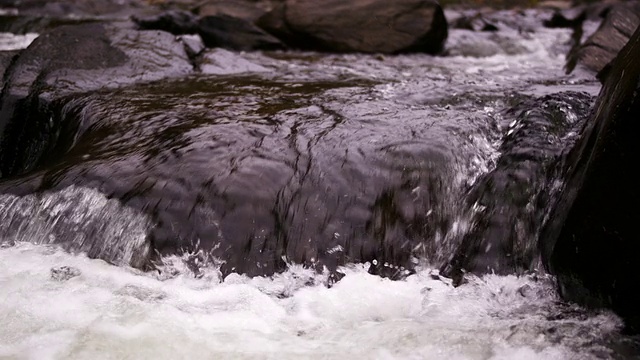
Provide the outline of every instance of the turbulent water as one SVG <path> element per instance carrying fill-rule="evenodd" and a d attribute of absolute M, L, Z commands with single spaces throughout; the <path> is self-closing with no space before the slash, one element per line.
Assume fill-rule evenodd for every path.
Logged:
<path fill-rule="evenodd" d="M 525 99 L 565 91 L 583 91 L 595 96 L 600 88 L 588 75 L 564 75 L 563 66 L 571 35 L 568 31 L 539 28 L 483 33 L 452 30 L 445 58 L 422 55 L 382 56 L 303 53 L 236 53 L 223 50 L 210 50 L 200 76 L 159 84 L 142 85 L 79 98 L 66 109 L 82 108 L 77 135 L 65 160 L 33 174 L 55 184 L 50 191 L 38 195 L 0 194 L 0 359 L 234 358 L 411 359 L 577 359 L 621 357 L 627 351 L 619 319 L 611 313 L 589 311 L 559 301 L 551 278 L 545 275 L 469 277 L 468 283 L 455 288 L 434 269 L 455 249 L 457 235 L 468 230 L 469 217 L 461 195 L 496 165 L 503 136 L 519 129 L 503 111 Z M 291 263 L 290 258 L 313 256 L 294 249 L 281 260 L 287 270 L 272 277 L 245 277 L 224 268 L 217 259 L 191 248 L 185 254 L 155 258 L 156 270 L 139 272 L 151 249 L 144 235 L 153 230 L 158 243 L 167 232 L 141 211 L 135 194 L 118 195 L 117 182 L 122 179 L 151 178 L 154 184 L 139 183 L 145 196 L 154 198 L 153 187 L 168 177 L 190 178 L 202 167 L 229 174 L 216 179 L 222 203 L 193 209 L 193 228 L 207 222 L 206 233 L 241 235 L 250 230 L 232 225 L 271 216 L 274 208 L 241 209 L 230 220 L 214 211 L 225 206 L 234 208 L 247 198 L 268 203 L 285 199 L 283 213 L 295 234 L 312 242 L 329 232 L 338 244 L 327 252 L 346 251 L 339 239 L 348 236 L 353 247 L 393 236 L 407 236 L 407 244 L 415 247 L 416 273 L 396 282 L 369 274 L 372 261 L 364 254 L 359 260 L 368 263 L 336 264 L 345 277 L 334 285 L 328 272 L 320 273 Z M 396 229 L 385 212 L 380 218 L 382 225 L 358 225 L 358 209 L 372 207 L 367 197 L 387 190 L 398 199 L 398 219 L 423 217 L 429 231 Z M 89 184 L 95 179 L 117 187 L 107 195 L 129 199 L 120 203 L 95 188 L 73 185 L 80 179 Z M 35 35 L 0 37 L 0 48 L 23 48 Z M 324 194 L 315 189 L 327 177 L 337 188 Z M 355 184 L 334 171 L 339 165 L 352 171 Z M 318 219 L 294 219 L 298 213 L 309 214 L 311 203 Z M 351 220 L 346 226 L 330 217 L 338 213 Z M 82 133 L 89 128 L 102 130 L 83 140 Z M 217 133 L 235 135 L 234 141 L 210 135 Z M 54 245 L 65 236 L 64 251 Z M 171 228 L 174 217 L 160 219 Z M 296 163 L 286 163 L 291 150 Z M 108 118 L 110 123 L 84 122 Z M 434 195 L 421 194 L 435 187 Z"/>

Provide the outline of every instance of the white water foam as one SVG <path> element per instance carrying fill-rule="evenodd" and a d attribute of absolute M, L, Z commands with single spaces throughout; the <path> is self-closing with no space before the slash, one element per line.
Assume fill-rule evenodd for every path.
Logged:
<path fill-rule="evenodd" d="M 10 33 L 0 32 L 0 50 L 5 51 L 16 50 L 20 50 L 26 48 L 40 35 L 36 33 L 18 34 L 14 34 Z"/>
<path fill-rule="evenodd" d="M 330 289 L 322 284 L 327 277 L 293 265 L 286 273 L 270 278 L 252 278 L 232 274 L 222 283 L 216 268 L 205 268 L 204 275 L 196 279 L 179 257 L 168 258 L 161 269 L 171 274 L 145 274 L 130 268 L 117 267 L 79 255 L 71 255 L 51 246 L 20 243 L 0 251 L 0 359 L 298 359 L 586 359 L 609 353 L 597 341 L 620 326 L 619 320 L 609 313 L 591 314 L 559 303 L 549 279 L 515 276 L 472 278 L 468 284 L 455 289 L 426 268 L 403 281 L 392 281 L 368 274 L 363 264 L 341 269 L 347 275 Z M 51 268 L 69 265 L 81 274 L 63 282 L 51 277 Z"/>

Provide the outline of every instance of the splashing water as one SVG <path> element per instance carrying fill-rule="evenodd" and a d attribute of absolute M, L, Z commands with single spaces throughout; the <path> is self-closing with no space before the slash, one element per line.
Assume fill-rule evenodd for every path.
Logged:
<path fill-rule="evenodd" d="M 619 320 L 610 313 L 593 313 L 558 302 L 551 279 L 543 277 L 486 276 L 456 289 L 430 269 L 423 269 L 403 281 L 392 281 L 368 274 L 363 264 L 340 269 L 347 275 L 330 289 L 326 287 L 327 276 L 296 266 L 272 278 L 249 278 L 233 274 L 221 282 L 216 267 L 202 267 L 196 277 L 186 264 L 188 256 L 167 258 L 159 273 L 144 274 L 126 267 L 113 267 L 101 261 L 67 253 L 50 246 L 37 246 L 23 243 L 0 251 L 1 319 L 4 325 L 0 330 L 0 357 L 33 359 L 150 358 L 231 358 L 292 359 L 301 357 L 329 359 L 355 358 L 456 359 L 585 359 L 609 354 L 604 340 L 620 326 Z M 80 275 L 65 281 L 51 279 L 50 269 L 62 265 L 79 269 Z"/>
<path fill-rule="evenodd" d="M 35 195 L 0 194 L 0 359 L 121 359 L 125 358 L 326 359 L 585 359 L 621 356 L 625 340 L 620 334 L 621 321 L 611 313 L 590 311 L 561 302 L 555 293 L 553 279 L 545 275 L 469 277 L 468 283 L 456 288 L 427 265 L 451 252 L 452 244 L 445 244 L 444 237 L 468 231 L 464 216 L 453 219 L 447 234 L 437 233 L 437 250 L 406 280 L 392 281 L 367 273 L 368 264 L 351 264 L 338 269 L 346 276 L 333 285 L 328 273 L 321 274 L 291 263 L 283 274 L 251 278 L 235 274 L 222 278 L 221 262 L 198 253 L 160 257 L 155 271 L 145 273 L 136 269 L 151 251 L 147 236 L 154 224 L 146 215 L 94 189 L 72 185 Z M 494 36 L 452 30 L 448 46 L 449 57 L 437 58 L 421 55 L 379 57 L 366 55 L 323 55 L 312 53 L 249 53 L 213 52 L 209 68 L 203 70 L 212 74 L 250 75 L 260 79 L 223 78 L 245 93 L 212 104 L 208 92 L 190 93 L 189 103 L 182 98 L 161 97 L 194 89 L 176 83 L 173 90 L 150 86 L 144 95 L 125 89 L 112 96 L 138 102 L 141 108 L 153 103 L 155 92 L 160 94 L 167 116 L 152 113 L 139 115 L 153 120 L 132 131 L 127 119 L 138 120 L 125 108 L 112 109 L 110 116 L 120 116 L 124 125 L 100 140 L 114 144 L 89 154 L 77 153 L 88 169 L 104 167 L 105 174 L 115 165 L 130 165 L 112 159 L 123 153 L 150 156 L 154 149 L 175 146 L 178 154 L 196 151 L 198 144 L 210 144 L 207 127 L 197 124 L 185 131 L 186 146 L 172 136 L 156 145 L 152 126 L 170 130 L 168 118 L 182 126 L 171 111 L 201 115 L 218 105 L 225 126 L 232 117 L 250 123 L 270 112 L 285 126 L 294 118 L 299 143 L 309 145 L 332 131 L 337 140 L 350 139 L 337 127 L 321 128 L 340 115 L 351 120 L 350 125 L 363 128 L 398 115 L 404 122 L 370 130 L 365 139 L 372 144 L 391 133 L 392 154 L 418 154 L 415 143 L 397 142 L 398 129 L 414 134 L 418 140 L 448 141 L 463 155 L 453 159 L 448 186 L 452 187 L 437 211 L 457 216 L 452 198 L 494 168 L 502 139 L 511 126 L 499 111 L 512 105 L 521 94 L 539 96 L 566 90 L 599 91 L 594 81 L 576 75 L 568 76 L 561 71 L 570 34 L 563 30 L 537 29 L 534 35 L 505 30 Z M 21 49 L 35 36 L 0 36 L 0 49 Z M 322 88 L 313 95 L 286 95 L 306 92 L 303 81 L 341 84 Z M 324 119 L 316 125 L 298 124 L 299 119 Z M 60 237 L 74 239 L 60 247 L 50 244 Z M 215 221 L 215 213 L 207 212 L 200 218 Z M 419 132 L 426 127 L 432 132 L 423 138 Z M 248 179 L 250 189 L 262 190 Z M 421 190 L 417 186 L 410 194 L 419 196 Z M 285 97 L 272 97 L 273 88 Z M 85 256 L 105 259 L 121 267 Z M 104 100 L 87 98 L 87 103 Z"/>

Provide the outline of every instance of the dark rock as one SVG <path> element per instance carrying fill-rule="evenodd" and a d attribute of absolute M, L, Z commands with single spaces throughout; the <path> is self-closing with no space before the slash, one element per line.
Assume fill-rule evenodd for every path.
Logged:
<path fill-rule="evenodd" d="M 203 251 L 224 262 L 219 271 L 225 276 L 236 272 L 258 277 L 284 271 L 292 263 L 332 273 L 344 264 L 378 261 L 391 273 L 414 270 L 416 256 L 438 234 L 451 228 L 453 189 L 450 185 L 458 174 L 449 164 L 455 159 L 436 135 L 411 131 L 424 122 L 424 113 L 402 107 L 391 121 L 383 123 L 369 121 L 377 117 L 365 101 L 370 91 L 357 81 L 283 81 L 257 76 L 209 77 L 199 76 L 137 85 L 69 97 L 53 116 L 76 126 L 60 144 L 70 144 L 68 151 L 22 177 L 0 182 L 0 192 L 24 199 L 36 194 L 62 191 L 73 185 L 95 190 L 152 220 L 148 235 L 152 254 L 172 255 L 184 251 Z M 102 230 L 82 220 L 79 231 L 70 229 L 56 237 L 56 241 L 72 238 L 77 231 L 91 236 Z M 5 223 L 15 229 L 31 227 L 29 217 L 0 222 L 0 234 Z M 370 140 L 386 132 L 384 142 Z M 125 230 L 121 243 L 131 245 Z M 123 219 L 132 217 L 118 210 Z M 345 94 L 333 101 L 337 92 Z"/>
<path fill-rule="evenodd" d="M 81 275 L 81 271 L 76 268 L 68 266 L 62 266 L 56 267 L 51 269 L 51 279 L 58 281 L 66 281 L 70 279 Z"/>
<path fill-rule="evenodd" d="M 630 330 L 637 332 L 640 328 L 640 302 L 638 262 L 640 243 L 637 239 L 640 213 L 637 209 L 640 198 L 640 192 L 634 165 L 640 152 L 637 135 L 640 131 L 640 61 L 640 27 L 614 61 L 597 101 L 594 115 L 583 131 L 579 142 L 566 160 L 567 183 L 549 215 L 548 220 L 540 236 L 540 243 L 544 263 L 548 270 L 557 276 L 560 293 L 565 299 L 585 305 L 610 307 L 625 319 Z"/>
<path fill-rule="evenodd" d="M 550 19 L 544 21 L 544 26 L 551 28 L 573 28 L 581 25 L 581 24 L 586 18 L 586 12 L 584 8 L 572 8 L 565 10 L 560 10 L 555 12 Z"/>
<path fill-rule="evenodd" d="M 573 49 L 567 57 L 567 63 L 566 68 L 568 73 L 571 72 L 578 66 L 585 68 L 590 71 L 597 73 L 601 71 L 618 53 L 627 42 L 634 31 L 640 24 L 640 2 L 629 2 L 614 5 L 606 12 L 606 16 L 597 30 L 585 41 Z"/>
<path fill-rule="evenodd" d="M 0 32 L 6 32 L 16 34 L 41 33 L 52 29 L 56 27 L 67 25 L 73 25 L 89 23 L 102 22 L 100 19 L 74 18 L 58 18 L 49 16 L 37 15 L 0 15 Z"/>
<path fill-rule="evenodd" d="M 61 129 L 60 119 L 53 116 L 56 101 L 75 93 L 81 93 L 188 74 L 193 68 L 181 43 L 168 33 L 152 31 L 139 31 L 95 24 L 60 27 L 42 35 L 20 54 L 5 74 L 5 84 L 0 101 L 0 176 L 4 177 L 16 175 L 32 169 L 38 163 L 54 153 L 58 137 L 65 134 Z"/>
<path fill-rule="evenodd" d="M 276 50 L 285 48 L 284 44 L 279 40 L 253 24 L 245 20 L 224 15 L 217 16 L 206 16 L 200 19 L 198 23 L 198 31 L 204 42 L 207 47 L 221 47 L 236 50 Z"/>
<path fill-rule="evenodd" d="M 205 48 L 204 44 L 201 37 L 196 34 L 185 34 L 178 37 L 180 41 L 184 44 L 185 50 L 189 57 L 193 59 L 203 52 Z"/>
<path fill-rule="evenodd" d="M 53 18 L 92 17 L 98 16 L 112 18 L 121 18 L 136 14 L 154 12 L 158 12 L 157 8 L 150 6 L 148 1 L 142 0 L 60 0 L 56 1 L 42 0 L 21 0 L 14 3 L 12 7 L 18 10 L 19 14 L 24 15 L 28 15 L 45 16 Z"/>
<path fill-rule="evenodd" d="M 182 11 L 169 11 L 159 15 L 145 18 L 133 18 L 141 29 L 166 31 L 176 35 L 187 34 L 199 34 L 206 47 L 219 47 L 237 50 L 270 50 L 285 49 L 284 44 L 274 37 L 252 23 L 246 20 L 225 15 L 215 15 L 205 16 L 199 19 L 190 12 Z"/>
<path fill-rule="evenodd" d="M 20 51 L 0 51 L 0 84 L 2 84 L 2 80 L 4 77 L 5 70 L 7 69 L 12 61 L 17 55 Z"/>
<path fill-rule="evenodd" d="M 211 1 L 203 4 L 197 7 L 196 12 L 201 17 L 214 15 L 217 16 L 224 15 L 242 19 L 253 23 L 269 11 L 271 10 L 272 6 L 271 2 L 267 1 L 256 1 L 224 0 L 220 1 Z"/>
<path fill-rule="evenodd" d="M 497 25 L 488 20 L 480 13 L 475 13 L 468 16 L 462 16 L 457 18 L 454 22 L 450 23 L 451 28 L 468 30 L 475 31 L 498 31 L 499 29 Z"/>
<path fill-rule="evenodd" d="M 169 32 L 175 35 L 188 34 L 196 34 L 198 27 L 198 21 L 196 16 L 190 12 L 172 10 L 160 14 L 147 17 L 139 17 L 135 16 L 131 19 L 142 29 L 147 30 L 160 30 Z"/>
<path fill-rule="evenodd" d="M 305 49 L 339 52 L 390 53 L 413 52 L 437 53 L 441 50 L 447 35 L 447 23 L 441 8 L 436 2 L 425 0 L 401 0 L 392 2 L 383 0 L 361 0 L 346 2 L 339 0 L 329 0 L 321 2 L 310 0 L 287 0 L 284 4 L 275 7 L 273 11 L 258 21 L 258 25 L 280 38 L 289 45 Z"/>
<path fill-rule="evenodd" d="M 380 262 L 374 260 L 371 264 L 368 269 L 368 274 L 376 275 L 384 278 L 388 278 L 392 280 L 400 280 L 406 278 L 407 276 L 415 274 L 415 269 L 407 269 L 391 264 Z"/>
<path fill-rule="evenodd" d="M 494 170 L 485 175 L 477 181 L 467 199 L 473 216 L 472 227 L 465 235 L 452 260 L 441 269 L 441 273 L 457 282 L 467 272 L 478 274 L 493 273 L 506 274 L 523 273 L 533 269 L 539 257 L 536 235 L 542 224 L 544 215 L 553 194 L 554 170 L 565 148 L 574 140 L 570 134 L 578 130 L 588 114 L 593 99 L 585 93 L 561 93 L 525 101 L 507 112 L 506 118 L 515 118 L 501 146 L 501 155 Z"/>

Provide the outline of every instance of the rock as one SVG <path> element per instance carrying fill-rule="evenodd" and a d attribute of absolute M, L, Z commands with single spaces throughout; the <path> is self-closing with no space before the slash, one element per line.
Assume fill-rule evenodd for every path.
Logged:
<path fill-rule="evenodd" d="M 251 62 L 243 58 L 239 55 L 224 49 L 214 49 L 203 54 L 198 63 L 200 71 L 205 74 L 225 75 L 258 72 L 267 72 L 271 70 L 259 65 Z"/>
<path fill-rule="evenodd" d="M 610 9 L 600 26 L 588 39 L 573 49 L 567 57 L 567 63 L 566 68 L 568 73 L 572 72 L 577 66 L 579 66 L 593 72 L 597 73 L 604 69 L 607 64 L 613 59 L 627 42 L 635 30 L 640 24 L 640 2 L 629 2 L 617 4 Z"/>
<path fill-rule="evenodd" d="M 220 1 L 212 1 L 202 4 L 196 9 L 196 13 L 201 17 L 214 15 L 217 16 L 224 15 L 245 20 L 253 23 L 269 11 L 271 10 L 272 6 L 271 2 L 242 1 L 234 0 L 224 0 Z"/>
<path fill-rule="evenodd" d="M 566 184 L 549 215 L 539 239 L 544 263 L 550 272 L 556 275 L 560 293 L 567 300 L 590 306 L 609 307 L 623 317 L 629 329 L 635 332 L 640 331 L 640 293 L 638 287 L 640 276 L 637 267 L 640 244 L 637 240 L 640 214 L 636 209 L 640 200 L 640 192 L 634 165 L 640 153 L 637 135 L 640 131 L 640 61 L 640 27 L 612 63 L 610 73 L 603 86 L 596 104 L 594 114 L 583 131 L 579 142 L 565 160 Z"/>
<path fill-rule="evenodd" d="M 171 10 L 160 14 L 146 17 L 139 17 L 135 16 L 131 18 L 142 30 L 160 30 L 169 32 L 175 35 L 188 34 L 196 34 L 198 27 L 198 21 L 195 15 L 187 11 Z"/>
<path fill-rule="evenodd" d="M 170 34 L 156 31 L 138 31 L 107 25 L 87 24 L 83 25 L 59 27 L 40 36 L 17 57 L 5 77 L 6 82 L 0 98 L 0 177 L 13 176 L 32 169 L 40 162 L 64 149 L 56 149 L 57 138 L 65 134 L 55 102 L 74 93 L 83 93 L 189 74 L 193 69 L 183 45 Z"/>
<path fill-rule="evenodd" d="M 536 235 L 542 224 L 544 215 L 553 193 L 554 169 L 566 146 L 575 140 L 569 134 L 578 130 L 588 115 L 593 97 L 583 93 L 572 93 L 566 92 L 526 101 L 507 112 L 505 117 L 514 119 L 500 149 L 501 155 L 494 170 L 481 177 L 475 184 L 467 198 L 472 216 L 472 227 L 463 237 L 460 245 L 450 262 L 440 270 L 443 275 L 454 279 L 457 284 L 465 272 L 480 275 L 488 273 L 509 274 L 521 274 L 534 269 L 539 259 Z"/>
<path fill-rule="evenodd" d="M 200 19 L 198 23 L 198 31 L 204 42 L 207 47 L 221 47 L 236 50 L 276 50 L 285 48 L 284 44 L 279 40 L 253 24 L 245 20 L 224 15 L 217 16 L 206 16 Z"/>
<path fill-rule="evenodd" d="M 393 112 L 366 101 L 371 83 L 350 79 L 346 81 L 288 80 L 251 74 L 244 76 L 193 76 L 69 96 L 64 106 L 64 120 L 69 126 L 69 150 L 25 176 L 0 182 L 0 193 L 50 204 L 40 194 L 57 193 L 73 185 L 92 189 L 150 219 L 152 225 L 146 233 L 151 254 L 171 255 L 200 250 L 221 261 L 220 271 L 223 277 L 236 272 L 250 276 L 268 276 L 287 269 L 289 264 L 302 264 L 315 270 L 334 272 L 344 264 L 379 261 L 391 277 L 399 270 L 412 271 L 416 265 L 414 253 L 427 241 L 450 228 L 453 209 L 450 205 L 458 197 L 451 185 L 459 174 L 450 164 L 455 159 L 438 133 L 414 134 L 414 127 L 423 125 L 425 113 L 402 105 Z M 23 218 L 0 221 L 0 227 L 25 228 L 40 228 L 31 224 L 31 210 Z M 77 232 L 72 226 L 60 226 L 55 243 L 72 240 Z M 127 228 L 122 228 L 120 240 L 107 248 L 134 247 Z M 90 237 L 96 233 L 95 227 L 85 227 L 86 221 L 78 221 L 83 233 Z M 132 214 L 116 208 L 115 218 L 130 219 Z M 235 58 L 265 58 L 260 56 L 234 54 Z M 52 211 L 36 203 L 45 216 Z M 209 52 L 233 53 L 220 48 Z M 63 216 L 61 220 L 71 221 L 76 216 Z M 390 119 L 382 123 L 370 120 L 378 118 Z M 352 156 L 361 149 L 365 155 Z M 354 131 L 365 136 L 353 137 Z M 387 134 L 379 141 L 380 132 Z M 101 223 L 112 224 L 110 218 Z M 415 141 L 403 142 L 413 136 Z"/>
<path fill-rule="evenodd" d="M 464 15 L 459 17 L 454 21 L 450 25 L 451 28 L 468 30 L 475 31 L 495 31 L 499 30 L 498 26 L 490 21 L 484 18 L 481 12 L 477 12 L 468 16 Z"/>
<path fill-rule="evenodd" d="M 199 34 L 206 47 L 219 47 L 237 50 L 270 50 L 285 49 L 284 44 L 277 39 L 249 21 L 225 15 L 215 15 L 205 16 L 199 19 L 191 13 L 183 11 L 169 11 L 159 15 L 145 18 L 133 18 L 141 29 L 166 31 L 176 35 L 187 34 Z"/>
<path fill-rule="evenodd" d="M 66 281 L 70 279 L 81 275 L 81 271 L 76 268 L 68 266 L 61 266 L 59 267 L 55 267 L 51 269 L 51 279 L 58 281 Z"/>
<path fill-rule="evenodd" d="M 201 37 L 196 34 L 184 34 L 186 35 L 181 35 L 177 38 L 184 44 L 185 50 L 189 57 L 193 59 L 203 52 L 205 48 L 204 44 Z"/>
<path fill-rule="evenodd" d="M 374 0 L 357 0 L 346 2 L 339 0 L 328 0 L 321 2 L 310 0 L 287 0 L 258 21 L 258 25 L 278 37 L 290 46 L 306 49 L 336 52 L 391 53 L 414 52 L 438 53 L 442 48 L 447 36 L 447 23 L 441 8 L 436 2 L 425 0 L 400 0 L 396 1 Z"/>
<path fill-rule="evenodd" d="M 3 79 L 3 76 L 6 70 L 9 66 L 12 60 L 16 57 L 19 52 L 20 51 L 0 51 L 0 80 Z"/>
<path fill-rule="evenodd" d="M 12 7 L 16 9 L 20 15 L 29 15 L 46 16 L 52 18 L 69 18 L 90 17 L 99 16 L 105 18 L 120 18 L 127 17 L 134 14 L 157 12 L 157 8 L 150 6 L 150 2 L 145 0 L 60 0 L 56 1 L 42 0 L 24 0 L 20 1 L 15 1 Z"/>

